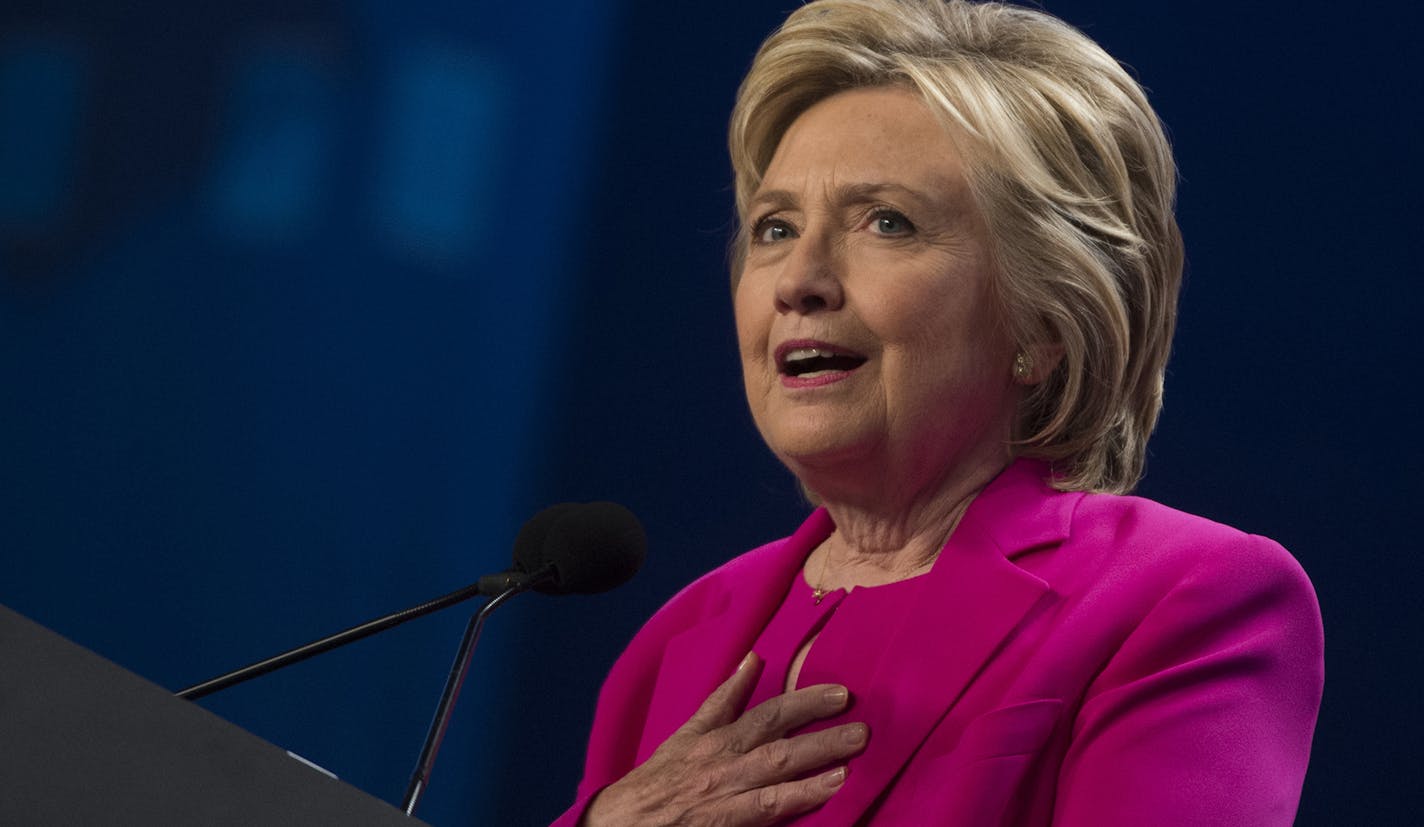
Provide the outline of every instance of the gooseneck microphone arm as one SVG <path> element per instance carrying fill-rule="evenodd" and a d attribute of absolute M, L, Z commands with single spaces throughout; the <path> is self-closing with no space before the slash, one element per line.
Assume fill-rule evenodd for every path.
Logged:
<path fill-rule="evenodd" d="M 646 535 L 636 517 L 624 507 L 610 502 L 555 504 L 538 513 L 525 524 L 515 542 L 513 569 L 483 577 L 476 583 L 414 607 L 381 617 L 176 692 L 177 697 L 196 699 L 480 595 L 493 596 L 468 623 L 402 805 L 406 813 L 412 815 L 424 791 L 485 620 L 497 608 L 517 594 L 531 589 L 551 595 L 599 593 L 617 587 L 635 574 L 646 556 Z"/>
<path fill-rule="evenodd" d="M 509 590 L 521 578 L 509 573 L 484 577 L 479 582 L 421 604 L 372 620 L 194 685 L 177 692 L 175 696 L 192 700 L 232 686 L 417 618 L 484 594 L 490 593 L 492 578 L 499 587 Z"/>
<path fill-rule="evenodd" d="M 509 599 L 547 579 L 553 573 L 549 568 L 522 583 L 516 583 L 486 603 L 468 622 L 445 684 L 438 704 L 400 808 L 409 816 L 413 816 L 420 799 L 428 785 L 428 780 L 449 723 L 452 713 L 470 666 L 473 652 L 486 619 L 493 611 Z"/>

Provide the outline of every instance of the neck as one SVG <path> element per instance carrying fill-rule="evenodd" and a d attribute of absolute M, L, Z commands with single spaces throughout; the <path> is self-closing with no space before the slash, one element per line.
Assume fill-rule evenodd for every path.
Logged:
<path fill-rule="evenodd" d="M 866 487 L 864 496 L 849 496 L 843 489 L 831 489 L 829 494 L 817 492 L 836 525 L 836 531 L 812 553 L 806 564 L 807 579 L 815 588 L 829 589 L 879 585 L 912 577 L 928 570 L 974 498 L 1010 461 L 1001 455 L 996 461 L 972 464 L 965 472 L 947 475 L 918 490 L 905 491 L 896 499 L 894 490 L 881 485 Z"/>

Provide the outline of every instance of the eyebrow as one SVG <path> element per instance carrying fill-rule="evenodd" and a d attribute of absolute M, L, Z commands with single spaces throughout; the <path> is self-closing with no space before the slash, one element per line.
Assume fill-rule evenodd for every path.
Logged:
<path fill-rule="evenodd" d="M 934 205 L 940 200 L 922 191 L 891 182 L 859 182 L 840 185 L 831 191 L 832 202 L 838 204 L 852 204 L 875 200 L 886 195 L 896 195 L 909 198 L 922 207 Z M 762 206 L 769 206 L 781 209 L 797 207 L 797 196 L 787 189 L 759 190 L 748 202 L 748 213 Z"/>

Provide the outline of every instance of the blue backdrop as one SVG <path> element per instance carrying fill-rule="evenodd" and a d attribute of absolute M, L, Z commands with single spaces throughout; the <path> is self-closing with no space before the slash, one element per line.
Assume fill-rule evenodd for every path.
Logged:
<path fill-rule="evenodd" d="M 405 0 L 98 4 L 9 0 L 0 18 L 0 601 L 173 689 L 502 569 L 519 523 L 549 501 L 614 498 L 644 517 L 652 544 L 646 570 L 619 593 L 584 599 L 520 598 L 492 621 L 421 813 L 435 824 L 546 824 L 571 798 L 599 679 L 638 624 L 682 584 L 736 552 L 789 531 L 804 513 L 793 483 L 761 447 L 741 401 L 723 255 L 732 213 L 723 128 L 741 72 L 792 2 L 510 4 Z M 1422 647 L 1421 557 L 1406 523 L 1419 494 L 1416 385 L 1421 96 L 1416 11 L 1400 0 L 1353 12 L 1279 0 L 1222 8 L 1157 0 L 1048 0 L 1047 8 L 1084 28 L 1138 73 L 1170 128 L 1183 173 L 1180 216 L 1190 256 L 1179 336 L 1144 494 L 1285 542 L 1315 579 L 1326 621 L 1328 686 L 1298 824 L 1408 824 L 1424 806 L 1416 657 Z M 211 709 L 390 801 L 399 799 L 467 612 L 433 617 L 203 701 Z"/>

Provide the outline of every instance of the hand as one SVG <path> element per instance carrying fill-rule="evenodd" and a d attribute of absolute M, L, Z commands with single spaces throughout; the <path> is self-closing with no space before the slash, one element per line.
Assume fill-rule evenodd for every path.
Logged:
<path fill-rule="evenodd" d="M 869 735 L 864 723 L 853 723 L 786 739 L 786 732 L 843 711 L 848 703 L 848 692 L 844 686 L 822 684 L 786 693 L 740 714 L 757 681 L 762 661 L 750 653 L 735 673 L 709 696 L 695 714 L 644 763 L 599 793 L 581 821 L 583 827 L 660 825 L 737 827 L 770 824 L 821 805 L 843 784 L 847 771 L 843 764 L 804 779 L 803 774 L 840 762 L 862 750 Z"/>

